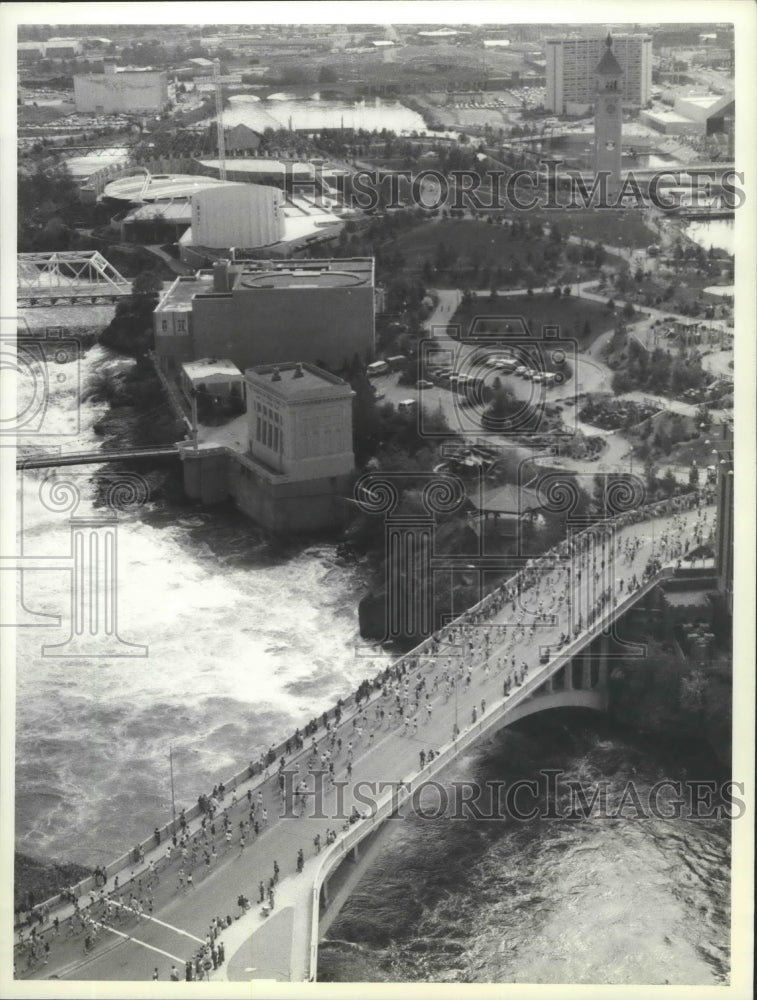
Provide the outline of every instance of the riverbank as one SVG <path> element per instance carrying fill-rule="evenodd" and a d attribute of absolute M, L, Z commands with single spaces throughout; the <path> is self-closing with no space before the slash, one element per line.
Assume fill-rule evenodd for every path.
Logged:
<path fill-rule="evenodd" d="M 14 909 L 16 914 L 29 910 L 34 906 L 56 895 L 63 889 L 90 875 L 91 871 L 83 866 L 75 863 L 38 859 L 19 851 L 14 851 Z"/>

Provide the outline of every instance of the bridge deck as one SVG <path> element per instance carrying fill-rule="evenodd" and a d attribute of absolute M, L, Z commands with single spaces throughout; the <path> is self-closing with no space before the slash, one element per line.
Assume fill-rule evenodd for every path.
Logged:
<path fill-rule="evenodd" d="M 164 846 L 150 853 L 133 877 L 146 876 L 146 863 L 158 862 L 161 882 L 152 888 L 155 920 L 131 920 L 104 932 L 91 955 L 82 956 L 81 939 L 54 941 L 49 964 L 31 972 L 31 976 L 95 980 L 148 980 L 156 963 L 166 980 L 171 961 L 179 965 L 196 951 L 214 914 L 239 913 L 234 902 L 241 891 L 256 901 L 258 882 L 268 882 L 276 859 L 283 875 L 277 888 L 275 914 L 291 905 L 292 915 L 272 923 L 255 906 L 224 932 L 227 966 L 211 974 L 211 978 L 302 980 L 315 976 L 317 956 L 317 897 L 322 880 L 343 855 L 396 805 L 388 791 L 379 802 L 375 823 L 364 820 L 352 826 L 337 818 L 335 792 L 324 790 L 322 813 L 298 818 L 283 814 L 274 776 L 260 776 L 236 790 L 241 802 L 231 812 L 233 841 L 228 847 L 221 832 L 216 836 L 220 857 L 208 876 L 201 858 L 194 870 L 195 888 L 177 889 L 178 860 L 165 861 Z M 628 592 L 633 575 L 640 579 L 651 556 L 661 557 L 661 536 L 672 529 L 672 515 L 621 527 L 618 539 L 638 538 L 639 546 L 631 559 L 614 560 L 613 601 L 604 614 L 548 664 L 539 664 L 539 647 L 554 641 L 568 623 L 563 612 L 534 639 L 527 633 L 512 642 L 496 633 L 490 638 L 488 657 L 485 638 L 477 638 L 479 648 L 470 685 L 459 683 L 457 697 L 447 697 L 441 687 L 433 696 L 431 718 L 419 718 L 418 731 L 404 734 L 402 725 L 373 717 L 377 707 L 390 701 L 372 696 L 362 738 L 357 735 L 355 714 L 344 717 L 338 732 L 344 743 L 337 760 L 337 779 L 346 779 L 346 743 L 355 742 L 351 787 L 344 788 L 341 812 L 366 808 L 354 795 L 355 781 L 412 783 L 431 775 L 482 736 L 532 709 L 531 696 L 571 656 L 583 649 L 621 611 L 658 582 L 650 578 L 637 592 Z M 521 594 L 521 603 L 528 607 L 549 595 L 570 594 L 575 605 L 589 601 L 597 584 L 589 572 L 579 581 L 573 563 L 569 586 L 545 585 L 540 596 L 533 588 Z M 256 802 L 258 791 L 270 818 L 242 852 L 239 845 L 239 820 L 247 814 L 246 788 Z M 459 678 L 467 673 L 463 646 L 435 657 L 425 657 L 420 666 L 429 690 L 450 659 Z M 681 544 L 712 527 L 713 507 L 679 514 Z M 503 678 L 510 669 L 496 666 L 505 651 L 526 664 L 525 682 L 504 699 Z M 277 941 L 274 961 L 256 964 L 255 957 L 266 951 L 254 942 L 261 933 Z M 339 834 L 335 844 L 316 858 L 312 839 L 318 834 L 323 842 L 328 827 Z M 419 773 L 419 751 L 431 749 L 444 752 L 432 768 Z M 489 625 L 512 627 L 513 614 L 509 603 L 489 621 Z M 307 773 L 308 747 L 287 762 Z M 294 860 L 300 847 L 305 853 L 304 873 L 296 874 Z M 479 708 L 483 698 L 488 708 L 475 724 L 471 723 L 473 707 Z M 456 719 L 461 732 L 455 743 L 452 737 Z M 548 704 L 560 704 L 560 698 L 550 694 Z M 60 909 L 65 918 L 71 906 Z M 281 964 L 288 954 L 288 970 Z"/>

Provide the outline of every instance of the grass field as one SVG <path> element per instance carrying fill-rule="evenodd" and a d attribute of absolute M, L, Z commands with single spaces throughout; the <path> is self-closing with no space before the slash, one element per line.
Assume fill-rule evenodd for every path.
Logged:
<path fill-rule="evenodd" d="M 450 321 L 450 325 L 458 325 L 464 330 L 469 328 L 472 317 L 522 317 L 532 336 L 540 336 L 543 326 L 560 326 L 561 336 L 576 338 L 580 350 L 585 350 L 601 333 L 614 328 L 615 315 L 602 304 L 572 296 L 555 298 L 550 294 L 536 294 L 532 296 L 523 295 L 500 297 L 494 302 L 487 296 L 476 297 L 472 311 L 457 310 Z M 587 320 L 590 328 L 588 333 L 583 330 Z"/>
<path fill-rule="evenodd" d="M 623 211 L 596 209 L 535 211 L 516 213 L 530 220 L 535 219 L 546 224 L 557 223 L 564 237 L 570 235 L 586 239 L 593 243 L 600 242 L 608 246 L 631 247 L 641 249 L 657 242 L 660 236 L 647 225 L 641 213 L 636 210 L 627 210 Z M 564 199 L 568 196 L 564 193 L 560 196 Z"/>
<path fill-rule="evenodd" d="M 526 255 L 530 251 L 535 259 L 545 241 L 535 238 L 511 237 L 509 229 L 498 225 L 467 219 L 462 220 L 441 219 L 422 224 L 401 234 L 392 241 L 392 249 L 401 252 L 405 257 L 408 270 L 420 270 L 426 258 L 433 264 L 438 245 L 444 242 L 458 253 L 458 260 L 467 262 L 474 253 L 479 255 L 481 265 L 487 264 L 491 267 L 509 266 L 511 257 L 516 257 L 522 265 L 526 265 Z"/>

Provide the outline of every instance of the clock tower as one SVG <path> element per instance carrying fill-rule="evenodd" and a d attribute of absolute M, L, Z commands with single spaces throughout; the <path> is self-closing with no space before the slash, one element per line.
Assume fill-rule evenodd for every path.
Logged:
<path fill-rule="evenodd" d="M 608 32 L 605 51 L 595 70 L 597 81 L 597 90 L 595 100 L 595 150 L 594 161 L 595 175 L 604 170 L 608 172 L 607 185 L 608 195 L 612 196 L 620 190 L 621 180 L 623 71 L 612 50 L 612 38 Z"/>

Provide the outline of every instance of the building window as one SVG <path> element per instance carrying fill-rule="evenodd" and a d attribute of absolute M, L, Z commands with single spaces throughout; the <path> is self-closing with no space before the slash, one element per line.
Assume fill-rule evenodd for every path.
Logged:
<path fill-rule="evenodd" d="M 166 319 L 162 320 L 161 328 L 163 332 L 166 332 L 168 328 L 168 324 Z"/>

